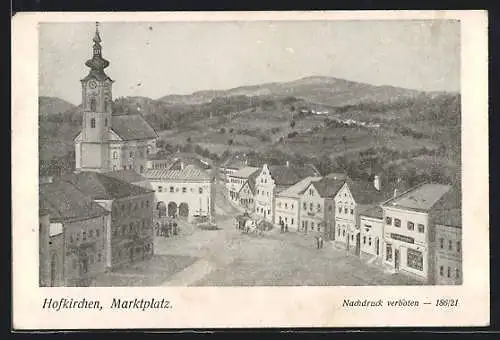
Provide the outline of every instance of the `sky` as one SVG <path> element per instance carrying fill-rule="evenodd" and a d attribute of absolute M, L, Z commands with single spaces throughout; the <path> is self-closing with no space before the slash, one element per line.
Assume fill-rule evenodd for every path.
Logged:
<path fill-rule="evenodd" d="M 308 76 L 328 76 L 377 85 L 390 85 L 427 91 L 460 91 L 460 25 L 458 21 L 409 20 L 405 21 L 338 21 L 330 21 L 176 22 L 128 23 L 104 22 L 99 24 L 104 58 L 111 62 L 106 72 L 114 81 L 113 96 L 143 96 L 155 99 L 171 94 L 188 94 L 199 90 L 222 89 L 271 82 L 291 81 Z M 84 62 L 92 56 L 92 40 L 95 30 L 95 22 L 79 23 L 44 23 L 39 25 L 39 95 L 58 97 L 78 105 L 81 100 L 81 86 L 79 81 L 89 72 Z"/>

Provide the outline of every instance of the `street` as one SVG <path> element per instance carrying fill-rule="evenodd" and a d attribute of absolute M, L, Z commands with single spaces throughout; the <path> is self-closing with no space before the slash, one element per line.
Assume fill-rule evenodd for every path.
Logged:
<path fill-rule="evenodd" d="M 391 285 L 410 285 L 419 283 L 403 274 L 384 273 L 383 269 L 373 264 L 367 264 L 357 257 L 341 249 L 337 249 L 332 243 L 326 242 L 324 248 L 317 249 L 313 235 L 304 235 L 292 230 L 287 233 L 281 233 L 277 227 L 261 236 L 245 234 L 235 228 L 233 220 L 239 212 L 218 190 L 216 197 L 216 205 L 218 230 L 201 230 L 187 223 L 182 226 L 180 235 L 168 238 L 162 237 L 155 237 L 155 255 L 152 259 L 133 264 L 122 269 L 104 275 L 108 280 L 101 280 L 99 285 L 106 285 L 106 281 L 115 285 L 162 286 L 297 286 L 303 285 L 322 286 Z M 115 279 L 109 280 L 110 275 Z"/>

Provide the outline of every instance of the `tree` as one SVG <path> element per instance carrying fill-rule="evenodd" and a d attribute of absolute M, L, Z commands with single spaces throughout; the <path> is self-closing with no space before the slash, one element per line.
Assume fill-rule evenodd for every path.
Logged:
<path fill-rule="evenodd" d="M 229 139 L 228 141 L 228 145 L 232 145 L 233 143 L 233 139 Z"/>
<path fill-rule="evenodd" d="M 290 127 L 293 128 L 294 128 L 296 124 L 295 120 L 292 120 L 290 123 Z"/>

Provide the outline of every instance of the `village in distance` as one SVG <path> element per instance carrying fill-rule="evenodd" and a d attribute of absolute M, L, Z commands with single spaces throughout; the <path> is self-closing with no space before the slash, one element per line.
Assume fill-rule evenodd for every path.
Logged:
<path fill-rule="evenodd" d="M 189 286 L 311 286 L 462 285 L 461 150 L 461 95 L 455 92 L 427 92 L 390 86 L 373 85 L 324 76 L 307 76 L 294 81 L 247 86 L 226 90 L 199 91 L 189 95 L 167 95 L 157 100 L 145 97 L 113 97 L 113 87 L 120 74 L 108 74 L 106 69 L 114 60 L 107 60 L 103 42 L 106 33 L 97 26 L 88 33 L 88 60 L 80 60 L 89 70 L 73 83 L 81 92 L 82 103 L 75 105 L 57 97 L 39 96 L 39 284 L 44 287 Z"/>

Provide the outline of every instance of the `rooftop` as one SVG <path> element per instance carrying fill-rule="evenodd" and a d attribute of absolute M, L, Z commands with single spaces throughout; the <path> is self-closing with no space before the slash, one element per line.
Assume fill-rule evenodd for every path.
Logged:
<path fill-rule="evenodd" d="M 260 168 L 252 167 L 245 167 L 241 169 L 230 175 L 230 177 L 243 178 L 247 178 L 251 175 L 260 170 Z"/>
<path fill-rule="evenodd" d="M 280 197 L 289 197 L 298 198 L 302 192 L 308 188 L 312 181 L 318 181 L 322 179 L 322 177 L 306 177 L 290 187 L 284 190 L 277 195 Z"/>
<path fill-rule="evenodd" d="M 270 173 L 276 184 L 276 185 L 287 186 L 293 185 L 303 179 L 307 177 L 320 177 L 320 175 L 316 168 L 311 164 L 307 164 L 302 166 L 294 165 L 273 165 L 269 166 Z"/>
<path fill-rule="evenodd" d="M 347 179 L 348 186 L 350 191 L 353 196 L 356 203 L 360 205 L 372 204 L 377 203 L 381 203 L 389 197 L 391 197 L 392 193 L 382 190 L 377 190 L 374 186 L 373 182 L 369 181 L 353 180 Z"/>
<path fill-rule="evenodd" d="M 49 210 L 52 220 L 65 221 L 70 221 L 83 220 L 100 217 L 110 213 L 91 199 L 70 182 L 58 181 L 51 183 L 39 185 L 39 204 L 41 210 Z"/>
<path fill-rule="evenodd" d="M 383 209 L 378 205 L 373 205 L 360 212 L 360 215 L 374 218 L 382 219 L 383 217 Z"/>
<path fill-rule="evenodd" d="M 154 129 L 148 124 L 141 114 L 124 114 L 122 115 L 112 115 L 112 121 L 111 128 L 118 136 L 124 140 L 136 140 L 153 139 L 158 138 L 158 136 Z"/>
<path fill-rule="evenodd" d="M 334 198 L 337 193 L 343 185 L 345 183 L 345 179 L 326 178 L 326 177 L 318 181 L 313 182 L 312 184 L 316 189 L 319 193 L 321 197 L 328 198 Z"/>
<path fill-rule="evenodd" d="M 179 170 L 159 169 L 151 169 L 147 170 L 143 173 L 143 177 L 147 179 L 172 180 L 195 181 L 209 181 L 213 178 L 203 170 L 191 164 L 190 164 Z"/>
<path fill-rule="evenodd" d="M 394 207 L 403 208 L 420 211 L 428 211 L 450 190 L 451 186 L 449 185 L 430 183 L 423 183 L 384 203 L 384 206 L 388 207 L 392 206 Z"/>
<path fill-rule="evenodd" d="M 232 156 L 222 163 L 221 167 L 224 168 L 240 169 L 246 167 L 247 165 L 245 159 L 242 157 L 236 156 Z"/>
<path fill-rule="evenodd" d="M 435 223 L 438 224 L 444 225 L 461 227 L 462 223 L 462 195 L 461 190 L 459 186 L 453 186 L 450 190 L 443 195 L 436 203 L 433 208 L 432 216 Z"/>
<path fill-rule="evenodd" d="M 151 193 L 152 191 L 136 185 L 131 184 L 125 181 L 103 174 L 95 172 L 83 172 L 76 174 L 72 174 L 64 177 L 64 180 L 73 184 L 81 191 L 95 200 L 108 200 L 117 199 L 125 197 L 136 196 Z"/>
<path fill-rule="evenodd" d="M 124 181 L 128 183 L 134 183 L 142 181 L 144 181 L 144 179 L 139 173 L 134 170 L 130 169 L 126 169 L 128 170 L 121 170 L 108 172 L 104 173 L 106 176 L 118 179 Z"/>

